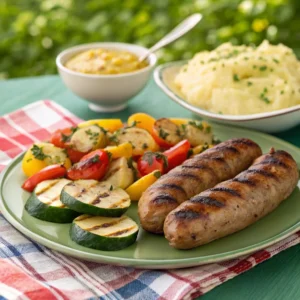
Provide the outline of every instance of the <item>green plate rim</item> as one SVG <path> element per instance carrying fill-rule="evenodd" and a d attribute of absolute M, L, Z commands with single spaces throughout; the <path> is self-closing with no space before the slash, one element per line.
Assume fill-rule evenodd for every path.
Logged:
<path fill-rule="evenodd" d="M 210 263 L 214 263 L 237 258 L 244 255 L 250 254 L 274 244 L 280 241 L 296 232 L 300 229 L 300 221 L 294 225 L 280 233 L 264 241 L 239 249 L 231 251 L 210 255 L 191 258 L 173 259 L 163 260 L 151 259 L 120 258 L 107 255 L 90 253 L 74 249 L 60 244 L 60 243 L 52 241 L 38 234 L 33 232 L 15 218 L 13 214 L 6 205 L 3 195 L 3 185 L 12 168 L 21 161 L 24 154 L 23 152 L 15 158 L 9 164 L 1 173 L 0 178 L 0 211 L 9 223 L 26 236 L 35 241 L 49 248 L 74 257 L 82 259 L 101 263 L 105 263 L 124 266 L 133 266 L 139 268 L 157 269 L 180 268 L 196 266 Z M 300 153 L 300 149 L 292 144 L 276 137 L 263 133 L 254 130 L 250 130 L 233 126 L 223 125 L 219 125 L 214 123 L 213 126 L 220 129 L 237 129 L 247 136 L 248 132 L 257 134 L 261 137 L 281 144 L 285 147 Z"/>

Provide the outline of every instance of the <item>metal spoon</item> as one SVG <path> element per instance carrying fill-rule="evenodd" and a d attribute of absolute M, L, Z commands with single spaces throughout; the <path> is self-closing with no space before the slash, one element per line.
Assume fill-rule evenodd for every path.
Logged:
<path fill-rule="evenodd" d="M 170 32 L 149 49 L 148 52 L 143 55 L 139 57 L 139 62 L 143 61 L 152 53 L 163 47 L 176 40 L 185 34 L 189 31 L 202 19 L 202 15 L 198 13 L 197 13 L 190 16 L 183 21 L 178 25 Z"/>

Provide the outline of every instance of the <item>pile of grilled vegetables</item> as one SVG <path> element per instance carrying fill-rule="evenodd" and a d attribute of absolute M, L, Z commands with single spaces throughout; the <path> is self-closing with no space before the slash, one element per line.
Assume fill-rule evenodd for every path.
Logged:
<path fill-rule="evenodd" d="M 34 144 L 25 154 L 22 163 L 23 172 L 28 178 L 21 187 L 32 194 L 25 204 L 26 211 L 32 216 L 45 221 L 59 223 L 71 223 L 70 236 L 72 240 L 83 246 L 101 250 L 119 250 L 133 244 L 136 240 L 139 228 L 135 222 L 124 214 L 130 206 L 132 201 L 138 201 L 146 189 L 150 186 L 161 176 L 182 163 L 188 158 L 202 152 L 216 143 L 213 137 L 211 127 L 205 122 L 163 118 L 155 120 L 152 116 L 142 113 L 138 113 L 129 117 L 125 125 L 118 119 L 89 120 L 71 128 L 60 129 L 53 133 L 48 142 Z"/>

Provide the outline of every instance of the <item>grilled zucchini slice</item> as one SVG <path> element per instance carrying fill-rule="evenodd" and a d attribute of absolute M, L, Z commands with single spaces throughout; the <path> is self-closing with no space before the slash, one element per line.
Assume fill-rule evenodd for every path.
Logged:
<path fill-rule="evenodd" d="M 119 188 L 114 188 L 110 183 L 105 181 L 99 182 L 95 180 L 77 180 L 66 185 L 63 189 L 61 195 L 61 202 L 70 208 L 78 212 L 93 215 L 111 217 L 118 217 L 125 213 L 125 212 L 129 207 L 131 203 L 129 196 L 125 191 Z"/>
<path fill-rule="evenodd" d="M 134 178 L 133 169 L 129 168 L 127 160 L 124 156 L 115 160 L 111 163 L 107 172 L 105 176 L 104 180 L 109 182 L 112 185 L 120 188 L 125 189 L 129 186 L 134 182 Z"/>
<path fill-rule="evenodd" d="M 73 219 L 79 215 L 79 213 L 68 208 L 60 201 L 60 195 L 62 190 L 64 186 L 70 182 L 70 180 L 64 179 L 56 179 L 52 180 L 48 180 L 44 181 L 37 185 L 34 191 L 26 202 L 25 209 L 30 215 L 41 220 L 57 223 L 71 223 Z"/>
<path fill-rule="evenodd" d="M 70 236 L 72 240 L 80 245 L 90 248 L 107 251 L 113 251 L 120 250 L 129 246 L 135 242 L 137 237 L 138 231 L 139 230 L 138 226 L 133 220 L 126 216 L 124 216 L 117 218 L 110 218 L 97 216 L 83 215 L 76 218 L 73 222 L 70 229 Z"/>

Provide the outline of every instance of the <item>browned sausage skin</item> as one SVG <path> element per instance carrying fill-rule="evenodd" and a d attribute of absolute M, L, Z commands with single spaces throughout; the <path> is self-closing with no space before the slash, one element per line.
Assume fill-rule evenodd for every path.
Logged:
<path fill-rule="evenodd" d="M 165 221 L 164 228 L 165 235 L 171 246 L 180 249 L 190 249 L 233 233 L 246 227 L 258 220 L 272 211 L 285 199 L 291 194 L 297 184 L 299 175 L 297 165 L 291 155 L 284 151 L 271 149 L 270 153 L 259 157 L 250 168 L 237 176 L 233 179 L 223 182 L 212 188 L 199 194 L 182 204 L 168 215 Z"/>
<path fill-rule="evenodd" d="M 186 161 L 180 166 L 172 170 L 167 174 L 163 176 L 154 184 L 146 190 L 139 201 L 138 207 L 138 211 L 142 227 L 149 232 L 158 233 L 163 233 L 163 224 L 167 215 L 181 203 L 189 199 L 195 195 L 205 190 L 214 186 L 220 182 L 233 177 L 250 166 L 256 158 L 261 155 L 261 149 L 256 143 L 248 139 L 242 138 L 236 138 L 224 142 Z"/>

